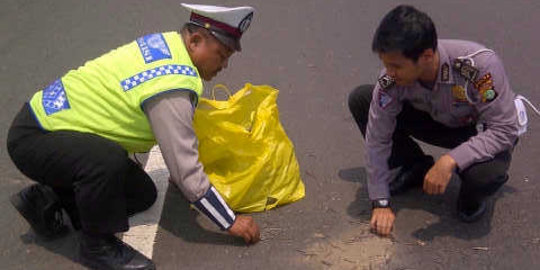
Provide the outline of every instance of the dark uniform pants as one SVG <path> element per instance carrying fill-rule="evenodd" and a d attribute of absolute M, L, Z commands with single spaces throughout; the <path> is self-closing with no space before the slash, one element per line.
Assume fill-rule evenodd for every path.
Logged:
<path fill-rule="evenodd" d="M 409 103 L 404 103 L 402 111 L 397 117 L 397 123 L 392 139 L 393 143 L 391 155 L 388 161 L 388 165 L 392 169 L 402 166 L 407 167 L 424 156 L 422 149 L 411 137 L 432 145 L 449 149 L 455 148 L 477 134 L 476 126 L 471 126 L 456 128 L 448 127 L 434 120 L 428 113 L 415 109 Z M 496 192 L 508 179 L 507 173 L 511 160 L 511 149 L 499 153 L 492 159 L 474 164 L 458 173 L 462 181 L 460 193 L 460 199 L 482 199 Z M 374 85 L 362 85 L 351 92 L 348 102 L 350 110 L 365 139 L 369 111 Z"/>
<path fill-rule="evenodd" d="M 157 196 L 156 188 L 151 179 L 136 163 L 129 159 L 126 151 L 118 144 L 102 137 L 93 134 L 69 131 L 48 132 L 41 129 L 31 112 L 29 105 L 25 104 L 14 120 L 8 134 L 7 146 L 10 157 L 21 172 L 31 179 L 45 185 L 51 186 L 60 198 L 61 202 L 76 228 L 82 226 L 83 231 L 94 233 L 113 233 L 125 231 L 129 228 L 128 217 L 149 207 L 154 203 Z"/>

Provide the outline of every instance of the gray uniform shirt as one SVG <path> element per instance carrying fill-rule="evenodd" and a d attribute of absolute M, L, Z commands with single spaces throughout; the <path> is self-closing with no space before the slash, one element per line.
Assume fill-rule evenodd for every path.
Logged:
<path fill-rule="evenodd" d="M 437 49 L 440 58 L 439 73 L 434 86 L 431 90 L 424 87 L 418 82 L 411 86 L 393 86 L 383 89 L 379 82 L 375 87 L 369 113 L 366 137 L 366 154 L 368 177 L 368 190 L 370 199 L 389 198 L 388 184 L 392 179 L 392 174 L 388 166 L 387 161 L 391 154 L 392 142 L 392 137 L 396 124 L 396 117 L 401 111 L 403 102 L 407 101 L 416 109 L 428 112 L 435 120 L 450 127 L 470 126 L 479 123 L 484 124 L 484 130 L 457 147 L 447 153 L 456 161 L 459 170 L 464 170 L 472 164 L 493 158 L 495 154 L 511 148 L 518 137 L 518 126 L 516 109 L 514 103 L 515 94 L 511 88 L 502 63 L 496 54 L 492 51 L 479 44 L 467 41 L 455 40 L 439 40 Z M 454 59 L 464 58 L 479 71 L 477 79 L 469 82 L 459 71 L 453 67 Z M 385 74 L 384 69 L 381 74 Z"/>
<path fill-rule="evenodd" d="M 165 162 L 170 172 L 171 181 L 178 187 L 190 202 L 195 202 L 205 194 L 210 186 L 210 183 L 206 174 L 204 173 L 202 164 L 199 162 L 198 149 L 198 141 L 194 131 L 192 123 L 194 114 L 194 106 L 192 105 L 190 97 L 191 93 L 187 91 L 174 91 L 159 95 L 145 102 L 143 106 L 144 111 L 147 115 L 155 137 L 160 147 Z"/>

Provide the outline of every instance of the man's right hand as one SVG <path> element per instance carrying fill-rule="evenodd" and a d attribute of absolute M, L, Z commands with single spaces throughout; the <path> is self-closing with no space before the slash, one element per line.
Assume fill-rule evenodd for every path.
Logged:
<path fill-rule="evenodd" d="M 238 215 L 233 225 L 228 229 L 228 233 L 233 236 L 242 237 L 247 244 L 252 244 L 257 243 L 260 239 L 260 231 L 258 226 L 255 222 L 253 218 L 249 216 L 244 216 Z"/>
<path fill-rule="evenodd" d="M 374 208 L 372 214 L 370 223 L 371 229 L 381 236 L 385 236 L 389 235 L 393 227 L 395 216 L 391 208 Z"/>

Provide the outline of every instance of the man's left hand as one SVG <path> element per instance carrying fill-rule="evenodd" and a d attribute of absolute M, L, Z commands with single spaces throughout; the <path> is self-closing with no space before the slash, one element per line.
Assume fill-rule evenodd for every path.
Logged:
<path fill-rule="evenodd" d="M 260 231 L 258 226 L 255 222 L 251 216 L 237 215 L 235 221 L 232 226 L 228 230 L 229 234 L 239 237 L 243 238 L 247 244 L 253 244 L 257 243 L 260 239 Z"/>
<path fill-rule="evenodd" d="M 425 193 L 432 195 L 443 194 L 451 178 L 453 170 L 457 167 L 455 160 L 449 155 L 445 154 L 446 155 L 441 156 L 437 161 L 426 174 L 424 180 L 423 189 Z"/>

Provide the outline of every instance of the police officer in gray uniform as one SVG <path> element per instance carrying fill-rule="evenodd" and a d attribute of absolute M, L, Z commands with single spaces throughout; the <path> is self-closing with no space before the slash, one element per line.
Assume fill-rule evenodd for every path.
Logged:
<path fill-rule="evenodd" d="M 368 190 L 373 209 L 371 223 L 372 229 L 382 236 L 391 233 L 395 217 L 390 204 L 390 196 L 398 194 L 412 187 L 422 187 L 424 192 L 431 195 L 444 193 L 453 173 L 457 174 L 462 181 L 457 205 L 458 215 L 465 222 L 477 221 L 486 211 L 486 198 L 494 193 L 507 181 L 512 151 L 524 127 L 519 125 L 518 113 L 523 117 L 525 113 L 524 109 L 518 112 L 516 104 L 520 102 L 513 91 L 500 59 L 493 51 L 473 42 L 458 40 L 438 40 L 435 27 L 429 16 L 413 7 L 402 5 L 390 11 L 383 19 L 374 36 L 372 48 L 379 56 L 384 66 L 377 84 L 357 87 L 349 96 L 349 107 L 365 139 L 368 176 Z M 435 161 L 431 156 L 425 155 L 419 146 L 412 138 L 450 150 Z"/>

